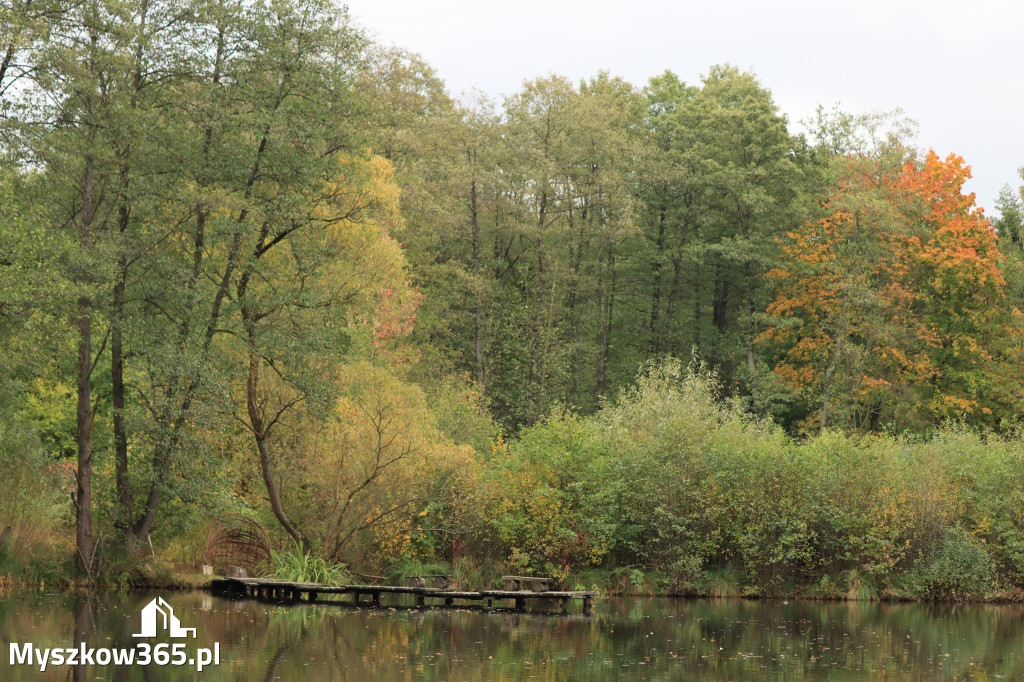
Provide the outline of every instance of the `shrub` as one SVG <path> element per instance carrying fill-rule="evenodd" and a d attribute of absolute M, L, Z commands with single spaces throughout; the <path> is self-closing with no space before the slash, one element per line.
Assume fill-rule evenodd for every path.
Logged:
<path fill-rule="evenodd" d="M 387 575 L 388 580 L 395 583 L 402 583 L 412 577 L 431 575 L 449 575 L 449 569 L 447 565 L 435 562 L 425 562 L 411 558 L 403 558 L 393 563 Z"/>
<path fill-rule="evenodd" d="M 312 554 L 303 552 L 300 546 L 296 544 L 295 548 L 286 552 L 272 552 L 270 566 L 263 573 L 263 577 L 272 577 L 294 582 L 305 582 L 329 585 L 340 585 L 352 582 L 345 566 L 341 564 L 330 564 L 320 557 Z"/>
<path fill-rule="evenodd" d="M 826 599 L 873 600 L 885 596 L 954 600 L 982 596 L 1001 579 L 1020 587 L 1024 581 L 1024 436 L 996 436 L 949 425 L 926 437 L 827 432 L 796 441 L 767 420 L 751 417 L 740 403 L 720 400 L 716 376 L 702 368 L 667 360 L 645 366 L 633 387 L 592 417 L 553 416 L 523 430 L 516 441 L 496 447 L 475 481 L 477 493 L 465 497 L 478 507 L 488 537 L 512 570 L 542 571 L 576 580 L 589 568 L 641 567 L 663 574 L 676 593 L 774 595 L 791 593 L 797 584 Z M 722 581 L 709 568 L 730 565 L 741 576 Z M 629 578 L 613 570 L 616 590 L 631 590 Z"/>
<path fill-rule="evenodd" d="M 981 544 L 977 542 L 961 527 L 952 527 L 945 531 L 935 554 L 928 559 L 920 562 L 907 576 L 907 588 L 919 598 L 939 600 L 959 600 L 984 597 L 995 585 L 996 572 L 994 562 Z"/>
<path fill-rule="evenodd" d="M 74 485 L 74 469 L 70 463 L 53 463 L 44 453 L 38 438 L 30 428 L 15 422 L 0 422 L 0 481 L 3 481 L 4 492 L 0 497 L 0 534 L 8 524 L 13 530 L 4 550 L 6 569 L 15 574 L 22 568 L 26 569 L 23 579 L 34 583 L 46 576 L 52 582 L 54 572 L 29 566 L 46 566 L 59 560 L 50 556 L 62 542 L 65 550 L 71 546 L 60 537 L 56 529 L 71 521 L 70 493 Z"/>
<path fill-rule="evenodd" d="M 727 598 L 740 596 L 741 592 L 742 574 L 731 566 L 727 566 L 711 569 L 707 572 L 702 591 L 708 596 L 714 598 Z"/>

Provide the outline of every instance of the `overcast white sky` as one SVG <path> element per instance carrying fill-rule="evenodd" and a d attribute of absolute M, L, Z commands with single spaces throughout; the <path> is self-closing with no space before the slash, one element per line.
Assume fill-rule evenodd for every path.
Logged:
<path fill-rule="evenodd" d="M 454 95 L 477 88 L 496 98 L 517 91 L 523 80 L 553 72 L 578 80 L 604 69 L 641 87 L 652 76 L 669 69 L 694 84 L 711 64 L 727 62 L 755 72 L 793 124 L 812 113 L 817 103 L 856 113 L 900 108 L 919 123 L 918 145 L 940 153 L 959 152 L 973 168 L 974 178 L 968 186 L 989 214 L 1002 184 L 1020 185 L 1016 171 L 1024 162 L 1024 3 L 981 0 L 962 2 L 906 0 L 848 2 L 744 0 L 691 2 L 578 0 L 518 0 L 511 2 L 448 0 L 348 0 L 351 15 L 378 40 L 420 53 L 438 72 Z"/>

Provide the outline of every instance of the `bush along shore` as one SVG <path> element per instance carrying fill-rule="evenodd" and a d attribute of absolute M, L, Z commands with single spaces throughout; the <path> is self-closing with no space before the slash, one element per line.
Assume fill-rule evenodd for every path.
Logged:
<path fill-rule="evenodd" d="M 741 402 L 720 400 L 714 374 L 671 361 L 648 366 L 631 389 L 593 416 L 558 415 L 524 430 L 512 441 L 497 439 L 433 481 L 437 493 L 410 512 L 398 538 L 386 542 L 379 533 L 352 545 L 344 563 L 325 554 L 326 543 L 312 539 L 304 548 L 282 534 L 266 538 L 279 549 L 255 572 L 294 580 L 310 573 L 334 582 L 386 581 L 401 584 L 412 576 L 446 574 L 462 589 L 495 588 L 504 573 L 554 576 L 565 589 L 597 589 L 607 595 L 655 595 L 872 600 L 1022 601 L 1024 593 L 1024 443 L 1019 436 L 997 436 L 950 426 L 927 437 L 855 436 L 828 431 L 798 440 L 749 412 Z M 56 492 L 51 500 L 45 494 L 15 495 L 3 504 L 20 506 L 19 542 L 8 543 L 0 560 L 5 582 L 73 584 L 75 558 L 57 515 Z M 207 526 L 197 521 L 191 531 L 158 541 L 159 560 L 107 560 L 90 579 L 99 585 L 202 587 L 200 541 Z M 299 517 L 316 539 L 313 518 Z"/>
<path fill-rule="evenodd" d="M 803 597 L 833 599 L 1020 600 L 1024 575 L 1024 444 L 1019 437 L 997 437 L 950 426 L 927 437 L 854 436 L 828 432 L 798 440 L 749 413 L 740 402 L 720 402 L 713 374 L 671 363 L 652 365 L 623 397 L 591 418 L 555 417 L 527 431 L 490 465 L 479 494 L 489 499 L 473 508 L 491 510 L 480 523 L 488 526 L 524 570 L 548 570 L 569 579 L 594 567 L 615 578 L 606 587 L 615 591 L 717 596 Z"/>

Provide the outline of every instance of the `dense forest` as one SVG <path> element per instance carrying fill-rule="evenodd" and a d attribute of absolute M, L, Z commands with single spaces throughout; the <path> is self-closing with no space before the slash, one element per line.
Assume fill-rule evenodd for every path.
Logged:
<path fill-rule="evenodd" d="M 1024 396 L 1024 192 L 1005 187 L 992 222 L 963 188 L 971 172 L 964 158 L 915 147 L 913 122 L 901 115 L 821 110 L 801 127 L 786 118 L 755 73 L 713 65 L 697 84 L 667 71 L 638 86 L 603 72 L 579 83 L 551 74 L 500 100 L 457 101 L 422 58 L 374 43 L 329 0 L 5 0 L 0 9 L 0 337 L 7 361 L 0 367 L 0 526 L 13 528 L 0 544 L 0 577 L 52 581 L 77 573 L 93 581 L 130 582 L 157 564 L 195 570 L 213 522 L 241 515 L 269 529 L 277 563 L 312 563 L 356 575 L 447 570 L 468 586 L 510 570 L 553 574 L 564 583 L 702 594 L 957 598 L 1024 594 L 1024 444 L 1017 427 Z"/>

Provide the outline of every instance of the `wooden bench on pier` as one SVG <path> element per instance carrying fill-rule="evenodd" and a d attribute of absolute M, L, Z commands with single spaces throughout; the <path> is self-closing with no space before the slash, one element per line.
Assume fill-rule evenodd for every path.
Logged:
<path fill-rule="evenodd" d="M 553 578 L 547 577 L 517 576 L 502 576 L 505 591 L 529 591 L 541 593 L 550 591 L 553 587 L 555 582 Z"/>

